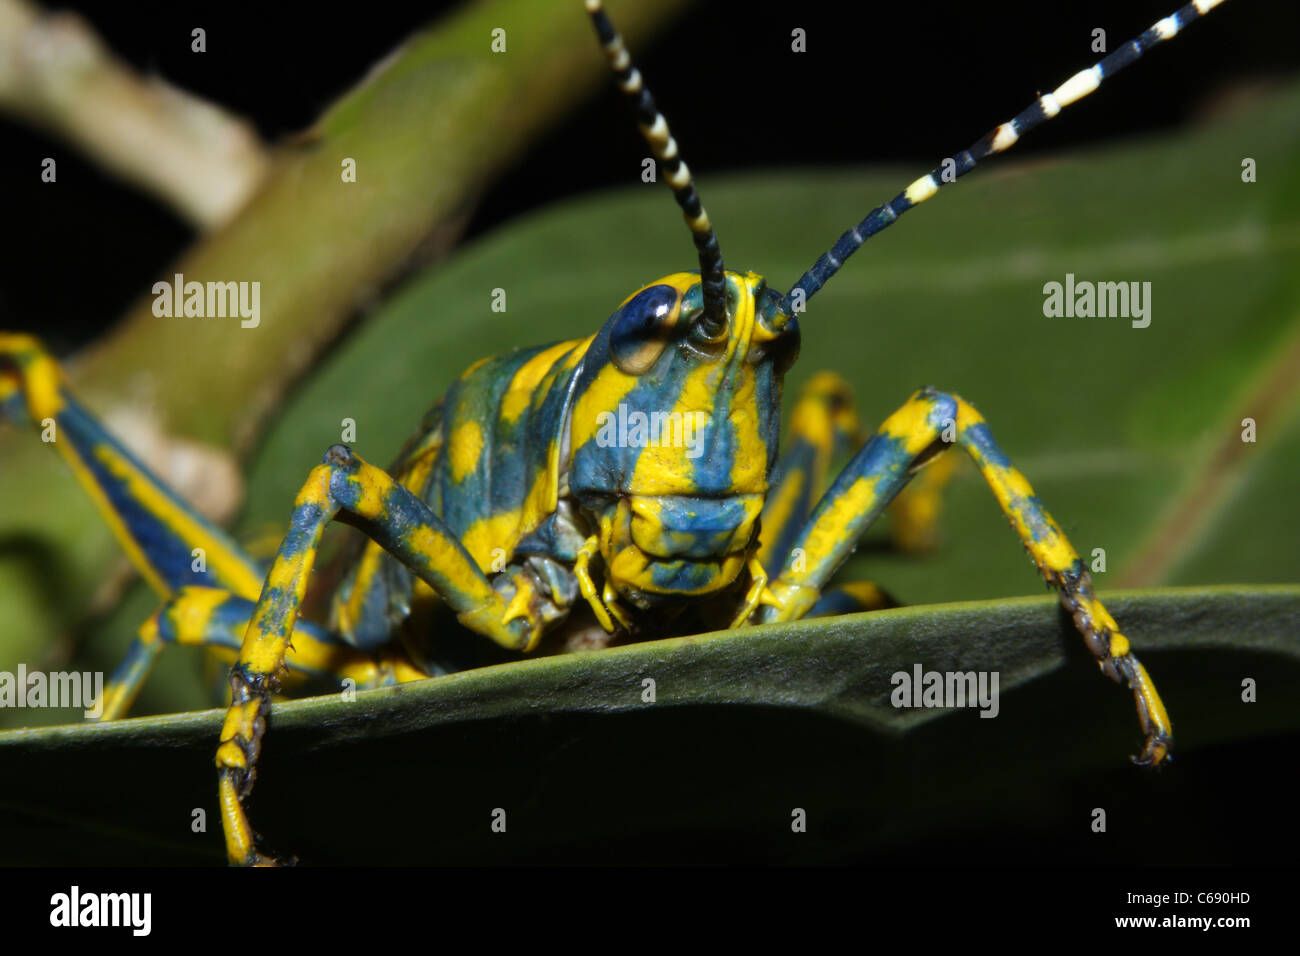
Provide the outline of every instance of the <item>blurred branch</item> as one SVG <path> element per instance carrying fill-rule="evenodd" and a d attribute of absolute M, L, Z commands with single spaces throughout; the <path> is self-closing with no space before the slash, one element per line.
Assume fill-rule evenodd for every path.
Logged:
<path fill-rule="evenodd" d="M 251 124 L 156 77 L 143 77 L 112 54 L 82 17 L 70 12 L 48 13 L 25 0 L 0 0 L 0 108 L 64 138 L 120 177 L 159 197 L 198 228 L 207 230 L 229 219 L 245 202 L 266 173 L 268 157 Z"/>

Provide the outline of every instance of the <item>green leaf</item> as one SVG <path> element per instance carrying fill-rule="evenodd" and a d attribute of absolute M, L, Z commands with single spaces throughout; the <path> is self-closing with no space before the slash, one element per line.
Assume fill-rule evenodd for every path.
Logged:
<path fill-rule="evenodd" d="M 304 862 L 717 861 L 836 860 L 883 852 L 896 841 L 991 817 L 1032 830 L 1056 791 L 1101 786 L 1112 814 L 1149 814 L 1146 774 L 1123 763 L 1139 742 L 1130 696 L 1099 676 L 1068 620 L 1051 597 L 902 609 L 662 641 L 499 665 L 393 688 L 275 705 L 251 808 L 253 822 L 272 844 L 300 855 Z M 0 733 L 0 863 L 218 862 L 222 857 L 212 764 L 222 712 L 210 712 Z M 1179 761 L 1192 766 L 1216 745 L 1300 730 L 1293 694 L 1300 683 L 1300 587 L 1129 592 L 1111 596 L 1115 613 L 1142 637 L 1138 647 L 1175 715 Z M 903 710 L 890 706 L 893 673 L 926 670 L 1000 672 L 998 717 L 981 720 L 976 710 Z M 1241 705 L 1236 674 L 1269 674 L 1269 690 L 1257 705 Z M 803 807 L 817 823 L 802 840 L 790 839 L 791 807 Z M 490 812 L 507 808 L 508 840 L 490 832 Z M 192 809 L 206 808 L 209 833 L 191 833 Z M 655 701 L 646 701 L 644 679 L 655 681 Z M 1007 793 L 1029 774 L 1035 786 Z"/>

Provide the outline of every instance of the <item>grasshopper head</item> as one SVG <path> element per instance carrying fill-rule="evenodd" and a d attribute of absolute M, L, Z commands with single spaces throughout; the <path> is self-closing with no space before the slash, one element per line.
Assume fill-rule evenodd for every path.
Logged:
<path fill-rule="evenodd" d="M 607 322 L 589 346 L 574 386 L 569 425 L 568 483 L 570 491 L 598 532 L 607 581 L 625 602 L 645 610 L 668 598 L 711 595 L 733 583 L 756 546 L 759 517 L 777 452 L 783 375 L 798 354 L 798 324 L 775 308 L 779 298 L 756 274 L 728 272 L 726 322 L 720 329 L 705 321 L 700 277 L 695 273 L 677 273 L 654 282 L 630 296 Z"/>

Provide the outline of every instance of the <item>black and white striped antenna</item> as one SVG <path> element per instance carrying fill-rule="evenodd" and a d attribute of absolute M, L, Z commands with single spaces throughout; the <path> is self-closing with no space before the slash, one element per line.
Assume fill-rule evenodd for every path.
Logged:
<path fill-rule="evenodd" d="M 688 167 L 681 158 L 665 117 L 658 109 L 639 72 L 632 63 L 623 41 L 603 9 L 601 0 L 586 0 L 586 6 L 621 90 L 633 101 L 639 128 L 659 164 L 690 229 L 698 252 L 703 291 L 703 313 L 698 321 L 700 329 L 710 339 L 720 338 L 727 329 L 724 265 L 718 242 L 709 218 L 701 203 Z"/>
<path fill-rule="evenodd" d="M 1173 37 L 1225 0 L 1194 0 L 1169 16 L 1158 21 L 1136 38 L 1124 44 L 1091 67 L 1072 76 L 1050 93 L 1040 95 L 1037 100 L 1009 121 L 998 126 L 966 150 L 952 157 L 926 175 L 916 180 L 895 198 L 871 211 L 857 226 L 842 235 L 830 250 L 823 254 L 782 299 L 778 307 L 787 318 L 804 309 L 806 302 L 867 240 L 892 224 L 906 211 L 930 198 L 943 186 L 973 169 L 978 162 L 1008 149 L 1033 128 L 1054 117 L 1066 107 L 1096 90 L 1101 83 L 1141 57 L 1150 48 Z"/>

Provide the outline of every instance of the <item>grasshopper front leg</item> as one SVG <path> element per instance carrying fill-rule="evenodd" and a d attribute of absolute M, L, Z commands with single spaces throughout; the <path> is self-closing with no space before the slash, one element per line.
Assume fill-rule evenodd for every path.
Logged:
<path fill-rule="evenodd" d="M 980 414 L 960 397 L 922 388 L 881 426 L 834 482 L 798 536 L 780 574 L 770 585 L 772 601 L 759 612 L 762 621 L 794 620 L 806 615 L 816 604 L 826 583 L 852 552 L 860 536 L 922 465 L 955 442 L 971 456 L 1045 579 L 1059 590 L 1062 604 L 1068 610 L 1104 674 L 1132 689 L 1142 730 L 1146 736 L 1144 750 L 1133 760 L 1140 765 L 1156 766 L 1167 759 L 1173 740 L 1172 724 L 1150 677 L 1130 649 L 1130 644 L 1096 594 L 1086 567 L 1022 474 L 1006 459 Z"/>
<path fill-rule="evenodd" d="M 850 384 L 835 372 L 821 371 L 813 375 L 799 391 L 762 515 L 762 532 L 758 558 L 770 576 L 776 577 L 810 515 L 813 507 L 828 488 L 833 458 L 857 452 L 866 441 Z M 952 459 L 942 457 L 901 490 L 889 505 L 892 543 L 901 552 L 931 551 L 937 542 L 943 492 L 953 474 Z M 862 582 L 825 596 L 827 600 L 817 610 L 817 616 L 897 606 L 897 602 L 871 583 Z"/>
<path fill-rule="evenodd" d="M 529 651 L 541 640 L 542 624 L 522 602 L 509 602 L 499 594 L 458 539 L 424 503 L 385 472 L 363 461 L 343 445 L 334 445 L 325 454 L 324 463 L 313 469 L 296 499 L 290 528 L 268 574 L 230 677 L 232 696 L 217 753 L 220 802 L 229 860 L 243 866 L 275 863 L 258 852 L 243 803 L 252 790 L 271 697 L 282 669 L 324 528 L 334 518 L 356 526 L 386 549 L 436 592 L 466 627 L 515 651 Z"/>

